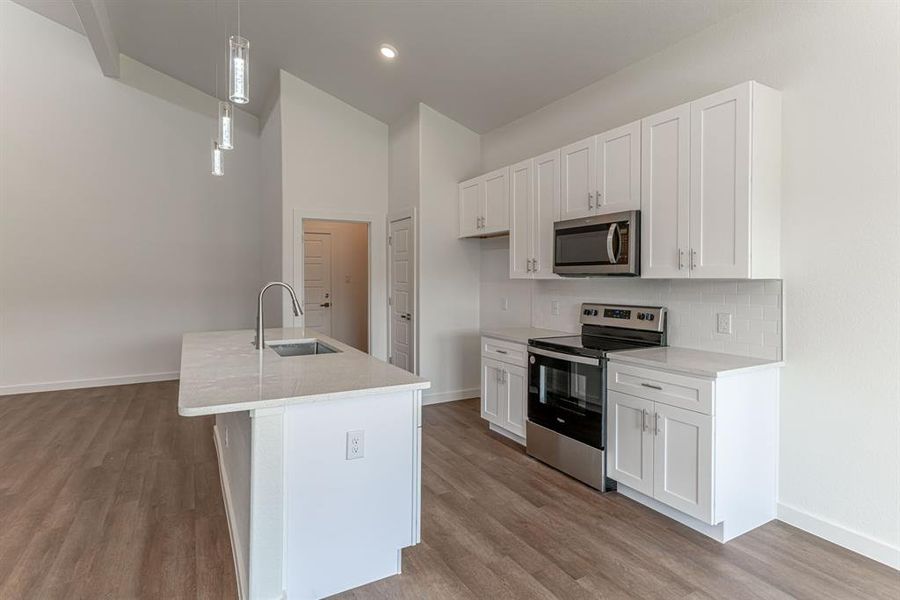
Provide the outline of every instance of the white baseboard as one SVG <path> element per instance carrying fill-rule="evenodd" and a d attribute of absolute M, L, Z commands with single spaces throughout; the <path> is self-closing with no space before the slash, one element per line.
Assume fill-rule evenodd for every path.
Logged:
<path fill-rule="evenodd" d="M 432 392 L 429 390 L 423 391 L 423 405 L 430 405 L 480 397 L 480 388 L 471 388 L 469 389 L 456 390 L 447 392 Z"/>
<path fill-rule="evenodd" d="M 492 431 L 509 439 L 515 442 L 520 445 L 525 446 L 526 444 L 526 439 L 512 432 L 506 430 L 492 423 L 488 423 L 490 431 Z"/>
<path fill-rule="evenodd" d="M 63 390 L 121 385 L 174 380 L 179 379 L 180 373 L 176 371 L 171 372 L 117 376 L 111 377 L 57 381 L 40 383 L 19 384 L 0 386 L 0 396 L 7 395 L 32 393 Z"/>
<path fill-rule="evenodd" d="M 806 512 L 796 507 L 782 503 L 777 503 L 777 519 L 876 561 L 896 569 L 900 570 L 900 546 L 895 546 L 862 533 L 845 527 L 827 519 Z"/>
<path fill-rule="evenodd" d="M 218 427 L 214 425 L 214 439 L 226 515 L 237 583 L 239 600 L 244 600 L 247 580 L 243 569 L 244 561 L 240 555 L 241 547 L 236 538 L 235 530 L 236 526 L 227 471 L 224 464 Z"/>

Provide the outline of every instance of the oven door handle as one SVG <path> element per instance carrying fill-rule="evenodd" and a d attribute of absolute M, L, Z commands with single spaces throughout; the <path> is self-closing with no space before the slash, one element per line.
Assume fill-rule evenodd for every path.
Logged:
<path fill-rule="evenodd" d="M 528 351 L 530 353 L 575 363 L 597 366 L 600 364 L 600 359 L 551 351 L 546 349 L 529 346 Z"/>

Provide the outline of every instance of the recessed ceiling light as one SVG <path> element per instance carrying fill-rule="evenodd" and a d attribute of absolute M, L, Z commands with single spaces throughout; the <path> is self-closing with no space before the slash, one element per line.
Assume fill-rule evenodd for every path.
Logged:
<path fill-rule="evenodd" d="M 380 47 L 380 52 L 382 56 L 388 59 L 394 59 L 398 55 L 398 51 L 392 46 L 388 44 L 382 44 Z"/>

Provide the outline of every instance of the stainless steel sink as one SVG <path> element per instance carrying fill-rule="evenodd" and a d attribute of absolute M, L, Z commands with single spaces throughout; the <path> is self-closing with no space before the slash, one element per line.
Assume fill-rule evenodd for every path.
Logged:
<path fill-rule="evenodd" d="M 308 340 L 268 343 L 266 345 L 282 357 L 338 353 L 341 351 L 316 339 L 308 339 Z"/>

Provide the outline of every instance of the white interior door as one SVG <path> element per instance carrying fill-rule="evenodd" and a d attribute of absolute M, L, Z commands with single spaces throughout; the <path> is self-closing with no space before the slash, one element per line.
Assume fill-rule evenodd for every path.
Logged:
<path fill-rule="evenodd" d="M 330 233 L 304 233 L 304 324 L 307 329 L 320 332 L 325 335 L 332 335 L 332 239 Z"/>
<path fill-rule="evenodd" d="M 411 372 L 415 370 L 414 289 L 415 268 L 414 261 L 414 242 L 411 217 L 408 217 L 390 222 L 390 271 L 391 275 L 389 296 L 390 300 L 390 336 L 391 342 L 390 363 Z"/>

